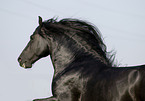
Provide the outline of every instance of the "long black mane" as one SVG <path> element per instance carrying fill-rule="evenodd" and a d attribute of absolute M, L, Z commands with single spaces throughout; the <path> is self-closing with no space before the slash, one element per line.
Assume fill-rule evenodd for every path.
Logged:
<path fill-rule="evenodd" d="M 78 31 L 83 33 L 87 33 L 88 36 L 88 34 L 91 36 L 87 37 L 86 35 L 88 41 L 89 41 L 90 44 L 89 44 L 92 48 L 93 50 L 97 51 L 98 54 L 106 60 L 104 61 L 108 63 L 106 64 L 110 66 L 115 66 L 114 61 L 115 56 L 114 53 L 110 52 L 107 52 L 107 48 L 103 41 L 101 34 L 97 27 L 88 22 L 83 21 L 83 20 L 74 19 L 66 18 L 68 19 L 63 19 L 59 21 L 58 21 L 55 19 L 50 19 L 46 21 L 43 22 L 44 27 L 48 29 L 52 33 L 60 33 L 61 31 L 64 32 L 64 30 L 68 30 L 73 31 L 73 30 Z M 82 36 L 83 38 L 86 34 L 83 36 Z"/>

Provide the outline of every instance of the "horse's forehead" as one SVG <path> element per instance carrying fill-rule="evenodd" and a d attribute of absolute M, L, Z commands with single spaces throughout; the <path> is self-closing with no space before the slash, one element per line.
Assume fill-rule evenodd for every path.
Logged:
<path fill-rule="evenodd" d="M 39 26 L 34 30 L 33 35 L 38 34 L 40 30 L 40 27 Z"/>
<path fill-rule="evenodd" d="M 35 30 L 35 31 L 39 31 L 40 29 L 39 25 Z"/>

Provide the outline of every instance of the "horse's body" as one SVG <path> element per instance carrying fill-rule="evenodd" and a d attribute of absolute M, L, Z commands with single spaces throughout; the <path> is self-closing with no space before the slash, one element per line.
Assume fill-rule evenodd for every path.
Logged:
<path fill-rule="evenodd" d="M 32 67 L 32 64 L 41 58 L 50 55 L 54 68 L 54 75 L 52 83 L 52 92 L 53 96 L 45 99 L 38 99 L 33 101 L 145 101 L 145 66 L 143 65 L 141 66 L 121 68 L 111 66 L 113 65 L 111 61 L 107 56 L 106 48 L 101 38 L 97 29 L 90 25 L 84 22 L 79 20 L 65 19 L 58 22 L 52 19 L 51 19 L 43 23 L 41 18 L 39 18 L 39 26 L 31 37 L 31 39 L 27 46 L 21 54 L 18 60 L 21 66 L 28 68 Z"/>

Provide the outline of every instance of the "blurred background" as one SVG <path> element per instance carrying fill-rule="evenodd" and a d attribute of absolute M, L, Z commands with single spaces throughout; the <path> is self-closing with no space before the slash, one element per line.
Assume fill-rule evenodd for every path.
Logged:
<path fill-rule="evenodd" d="M 0 101 L 31 101 L 35 98 L 40 98 L 47 97 L 51 96 L 51 82 L 53 75 L 53 69 L 51 61 L 49 57 L 44 58 L 35 63 L 31 69 L 24 69 L 19 66 L 17 59 L 20 54 L 28 42 L 30 36 L 38 25 L 38 16 L 40 16 L 45 20 L 47 20 L 54 17 L 58 17 L 58 21 L 64 18 L 75 18 L 87 21 L 92 23 L 98 27 L 101 32 L 108 51 L 115 50 L 116 52 L 116 61 L 122 66 L 131 66 L 145 64 L 145 0 L 0 0 L 0 61 Z"/>

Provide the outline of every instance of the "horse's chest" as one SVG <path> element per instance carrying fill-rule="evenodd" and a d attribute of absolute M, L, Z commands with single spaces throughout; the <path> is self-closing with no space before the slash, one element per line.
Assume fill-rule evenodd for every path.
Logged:
<path fill-rule="evenodd" d="M 81 85 L 82 83 L 81 84 L 82 81 L 80 77 L 80 74 L 78 73 L 74 73 L 76 74 L 70 74 L 68 75 L 66 74 L 62 76 L 54 82 L 53 89 L 55 89 L 55 91 L 57 91 L 59 93 L 65 92 L 69 92 L 70 90 L 70 92 L 74 89 L 79 89 L 83 86 Z"/>

